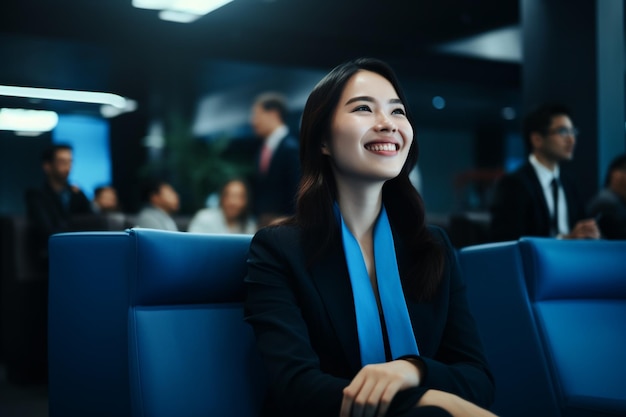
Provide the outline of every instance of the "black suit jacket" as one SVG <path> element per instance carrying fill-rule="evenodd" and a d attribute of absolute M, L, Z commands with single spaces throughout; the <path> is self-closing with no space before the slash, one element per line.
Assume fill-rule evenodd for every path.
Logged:
<path fill-rule="evenodd" d="M 626 240 L 626 200 L 608 188 L 604 188 L 590 202 L 588 208 L 588 212 L 590 216 L 594 216 L 601 215 L 598 221 L 598 225 L 604 238 L 609 239 Z"/>
<path fill-rule="evenodd" d="M 269 371 L 271 384 L 267 416 L 338 416 L 344 389 L 361 368 L 354 302 L 342 245 L 338 241 L 332 254 L 311 268 L 305 268 L 305 249 L 308 242 L 303 242 L 301 232 L 296 226 L 279 226 L 262 229 L 255 235 L 250 248 L 249 273 L 246 279 L 248 294 L 245 306 L 246 320 L 253 326 L 259 347 Z M 493 399 L 493 379 L 488 369 L 475 323 L 470 313 L 455 254 L 447 238 L 439 228 L 434 232 L 446 249 L 446 268 L 437 294 L 431 302 L 419 303 L 407 300 L 408 309 L 419 350 L 426 367 L 426 373 L 421 386 L 400 392 L 395 398 L 387 415 L 397 416 L 414 407 L 427 389 L 432 388 L 451 392 L 486 407 Z M 405 253 L 396 237 L 396 250 L 402 282 L 410 279 L 406 271 Z"/>
<path fill-rule="evenodd" d="M 300 179 L 299 146 L 297 139 L 292 136 L 288 135 L 280 143 L 273 153 L 268 170 L 264 175 L 260 173 L 258 167 L 259 158 L 257 158 L 257 174 L 255 180 L 253 206 L 253 211 L 258 218 L 264 214 L 270 214 L 282 216 L 294 214 L 295 208 L 295 202 L 297 189 Z"/>
<path fill-rule="evenodd" d="M 68 185 L 70 196 L 68 207 L 64 207 L 61 201 L 60 195 L 52 189 L 47 182 L 41 188 L 31 189 L 27 190 L 25 194 L 27 213 L 33 241 L 34 250 L 38 251 L 43 257 L 47 257 L 47 238 L 53 234 L 72 230 L 72 218 L 77 215 L 84 215 L 93 213 L 90 201 L 86 197 L 83 192 Z"/>
<path fill-rule="evenodd" d="M 491 208 L 491 237 L 493 241 L 501 241 L 516 240 L 523 236 L 535 236 L 550 237 L 550 214 L 542 188 L 536 173 L 530 162 L 526 162 L 518 170 L 502 177 L 496 187 Z M 580 220 L 585 217 L 585 209 L 578 195 L 575 181 L 561 168 L 559 179 L 565 193 L 570 230 Z"/>

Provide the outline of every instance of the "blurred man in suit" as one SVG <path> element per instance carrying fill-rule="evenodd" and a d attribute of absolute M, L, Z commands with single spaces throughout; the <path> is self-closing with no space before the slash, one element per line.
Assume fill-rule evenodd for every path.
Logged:
<path fill-rule="evenodd" d="M 572 159 L 576 141 L 577 131 L 572 122 L 569 110 L 563 106 L 547 104 L 530 113 L 524 121 L 524 137 L 530 153 L 528 160 L 515 172 L 505 175 L 499 182 L 496 188 L 491 209 L 492 221 L 491 225 L 492 239 L 496 241 L 515 240 L 523 236 L 535 236 L 554 237 L 570 239 L 583 238 L 599 239 L 599 230 L 594 219 L 585 219 L 584 203 L 579 199 L 575 181 L 561 170 L 561 163 Z"/>
<path fill-rule="evenodd" d="M 46 148 L 42 154 L 42 168 L 46 177 L 44 183 L 40 188 L 27 190 L 25 197 L 28 217 L 33 233 L 35 250 L 45 259 L 47 259 L 47 241 L 49 236 L 56 233 L 72 230 L 72 218 L 78 215 L 85 215 L 92 214 L 91 203 L 82 191 L 76 186 L 70 185 L 68 181 L 72 166 L 73 158 L 73 150 L 71 146 L 64 144 L 56 144 Z"/>
<path fill-rule="evenodd" d="M 283 97 L 274 93 L 266 93 L 257 97 L 252 108 L 251 125 L 256 135 L 264 141 L 257 160 L 257 174 L 254 182 L 253 197 L 253 211 L 257 219 L 259 227 L 267 225 L 278 219 L 293 214 L 295 210 L 295 200 L 300 174 L 298 150 L 299 146 L 297 139 L 289 134 L 289 130 L 285 123 L 285 117 L 287 112 L 286 103 Z"/>

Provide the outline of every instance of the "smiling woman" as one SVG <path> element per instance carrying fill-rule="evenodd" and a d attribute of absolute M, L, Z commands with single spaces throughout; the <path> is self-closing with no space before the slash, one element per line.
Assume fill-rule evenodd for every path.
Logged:
<path fill-rule="evenodd" d="M 493 398 L 493 382 L 467 302 L 454 251 L 442 229 L 426 227 L 422 199 L 410 182 L 409 174 L 417 162 L 418 148 L 405 98 L 393 71 L 382 61 L 361 58 L 336 67 L 315 86 L 307 101 L 302 118 L 300 153 L 302 172 L 295 217 L 260 230 L 251 242 L 247 283 L 246 318 L 253 328 L 272 381 L 266 413 L 273 416 L 338 416 L 343 417 L 380 416 L 494 416 L 480 406 L 489 406 Z"/>
<path fill-rule="evenodd" d="M 332 140 L 322 142 L 322 154 L 329 156 L 337 185 L 346 189 L 339 195 L 346 195 L 352 187 L 350 182 L 361 179 L 363 174 L 368 180 L 378 178 L 383 181 L 396 177 L 400 172 L 408 155 L 413 139 L 413 129 L 406 115 L 405 109 L 394 88 L 386 78 L 374 72 L 362 71 L 353 76 L 345 86 L 332 121 Z"/>

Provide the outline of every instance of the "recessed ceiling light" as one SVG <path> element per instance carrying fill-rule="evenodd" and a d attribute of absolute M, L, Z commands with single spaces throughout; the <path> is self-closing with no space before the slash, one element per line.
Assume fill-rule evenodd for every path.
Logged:
<path fill-rule="evenodd" d="M 2 108 L 0 111 L 0 130 L 9 130 L 24 133 L 30 132 L 39 133 L 52 130 L 58 124 L 58 117 L 57 113 L 50 111 L 22 109 L 8 108 Z"/>
<path fill-rule="evenodd" d="M 446 105 L 446 102 L 444 98 L 440 96 L 434 96 L 432 100 L 432 104 L 435 109 L 440 110 L 444 109 Z"/>
<path fill-rule="evenodd" d="M 501 109 L 501 116 L 506 120 L 514 120 L 516 117 L 516 112 L 514 108 L 512 107 L 505 107 Z"/>
<path fill-rule="evenodd" d="M 201 16 L 194 14 L 183 12 L 171 10 L 163 10 L 159 12 L 159 18 L 166 21 L 170 21 L 180 23 L 190 23 L 196 20 Z"/>
<path fill-rule="evenodd" d="M 160 10 L 159 19 L 171 21 L 182 23 L 189 23 L 195 21 L 200 17 L 209 13 L 229 3 L 234 0 L 132 0 L 132 6 L 139 8 L 153 10 Z"/>

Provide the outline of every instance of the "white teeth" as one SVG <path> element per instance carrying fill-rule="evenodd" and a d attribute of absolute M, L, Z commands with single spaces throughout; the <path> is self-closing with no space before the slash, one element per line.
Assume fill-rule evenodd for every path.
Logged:
<path fill-rule="evenodd" d="M 397 149 L 396 145 L 387 143 L 385 144 L 376 144 L 368 145 L 365 147 L 369 150 L 374 151 L 396 151 Z"/>

